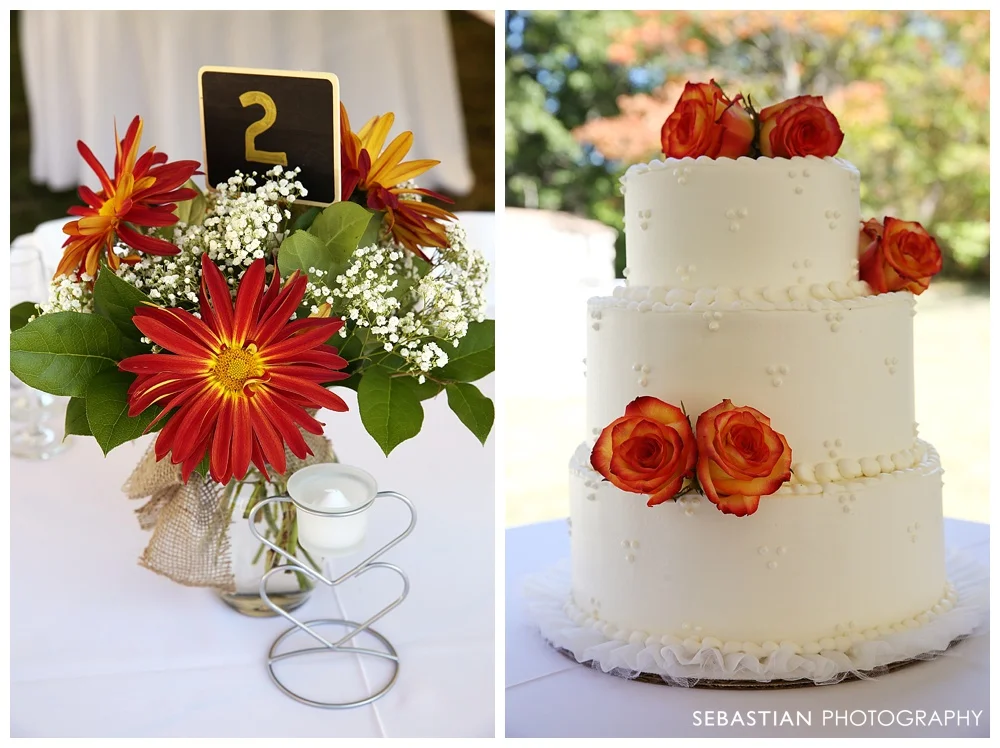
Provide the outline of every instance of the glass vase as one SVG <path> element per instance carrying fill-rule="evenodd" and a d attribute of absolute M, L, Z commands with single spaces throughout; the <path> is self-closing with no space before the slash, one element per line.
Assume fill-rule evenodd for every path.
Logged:
<path fill-rule="evenodd" d="M 278 615 L 259 597 L 260 577 L 275 565 L 286 565 L 281 557 L 266 548 L 251 534 L 247 518 L 254 505 L 265 498 L 284 494 L 284 480 L 267 482 L 258 474 L 250 474 L 246 480 L 227 487 L 226 495 L 231 507 L 232 517 L 229 528 L 229 541 L 235 592 L 223 591 L 219 593 L 223 601 L 240 613 L 257 617 Z M 298 543 L 298 526 L 295 507 L 291 504 L 272 504 L 260 511 L 258 531 L 272 542 L 290 552 L 294 548 L 296 557 L 304 564 L 318 570 L 316 563 Z M 271 601 L 289 613 L 305 603 L 315 586 L 314 581 L 300 572 L 289 571 L 269 577 L 266 589 Z"/>

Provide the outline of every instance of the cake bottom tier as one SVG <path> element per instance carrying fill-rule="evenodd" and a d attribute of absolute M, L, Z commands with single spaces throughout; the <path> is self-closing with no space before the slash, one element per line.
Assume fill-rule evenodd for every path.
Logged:
<path fill-rule="evenodd" d="M 661 637 L 664 642 L 763 654 L 784 645 L 805 653 L 849 649 L 853 643 L 919 627 L 953 606 L 956 594 L 946 580 L 939 458 L 928 444 L 922 461 L 912 468 L 848 482 L 825 484 L 822 493 L 804 494 L 788 492 L 762 497 L 758 511 L 746 518 L 723 514 L 703 496 L 694 495 L 648 508 L 644 496 L 620 491 L 591 469 L 587 446 L 580 446 L 571 465 L 572 593 L 568 611 L 573 619 L 597 628 L 608 638 L 624 640 Z"/>

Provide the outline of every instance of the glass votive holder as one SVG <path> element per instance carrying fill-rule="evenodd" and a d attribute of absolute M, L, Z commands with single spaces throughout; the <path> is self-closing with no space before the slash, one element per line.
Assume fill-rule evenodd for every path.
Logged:
<path fill-rule="evenodd" d="M 367 510 L 373 503 L 377 493 L 377 483 L 370 474 L 358 468 L 338 463 L 324 463 L 308 466 L 294 473 L 287 482 L 287 492 L 298 511 L 298 536 L 300 544 L 311 554 L 324 557 L 346 556 L 356 552 L 363 545 L 367 529 Z"/>

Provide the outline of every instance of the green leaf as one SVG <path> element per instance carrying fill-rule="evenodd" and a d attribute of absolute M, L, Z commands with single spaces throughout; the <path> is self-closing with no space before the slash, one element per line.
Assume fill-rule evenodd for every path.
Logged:
<path fill-rule="evenodd" d="M 399 444 L 420 432 L 423 419 L 423 408 L 412 381 L 405 377 L 392 377 L 390 372 L 379 367 L 372 367 L 363 372 L 358 389 L 358 403 L 362 423 L 387 456 Z"/>
<path fill-rule="evenodd" d="M 94 312 L 111 321 L 123 335 L 134 340 L 139 340 L 143 335 L 133 323 L 134 310 L 139 306 L 152 303 L 148 296 L 117 276 L 103 261 L 94 286 Z"/>
<path fill-rule="evenodd" d="M 445 386 L 435 381 L 427 380 L 422 384 L 415 380 L 411 380 L 414 390 L 421 401 L 430 399 L 438 395 L 444 388 Z"/>
<path fill-rule="evenodd" d="M 359 246 L 359 242 L 372 221 L 373 213 L 365 208 L 352 202 L 337 202 L 324 209 L 315 219 L 309 229 L 309 233 L 321 240 L 333 257 L 336 264 L 341 265 L 345 264 Z"/>
<path fill-rule="evenodd" d="M 479 391 L 474 385 L 461 383 L 453 383 L 446 386 L 447 397 L 449 406 L 463 424 L 484 444 L 492 428 L 494 421 L 495 411 L 493 402 Z"/>
<path fill-rule="evenodd" d="M 38 316 L 39 312 L 36 303 L 27 301 L 16 304 L 10 311 L 11 316 L 10 327 L 11 332 L 18 330 L 26 325 L 31 317 Z"/>
<path fill-rule="evenodd" d="M 320 214 L 321 210 L 320 208 L 313 206 L 307 209 L 295 219 L 291 227 L 291 231 L 308 230 L 317 216 Z"/>
<path fill-rule="evenodd" d="M 367 247 L 379 244 L 379 235 L 385 213 L 384 211 L 376 211 L 359 240 L 357 246 L 360 247 Z"/>
<path fill-rule="evenodd" d="M 329 270 L 331 265 L 329 257 L 321 240 L 303 230 L 299 230 L 287 237 L 280 246 L 278 252 L 278 266 L 282 277 L 286 277 L 297 269 L 308 275 L 310 268 L 317 268 L 325 272 Z"/>
<path fill-rule="evenodd" d="M 121 336 L 114 324 L 100 315 L 75 312 L 59 312 L 40 316 L 10 335 L 11 371 L 28 386 L 59 396 L 84 397 L 91 378 L 103 370 L 117 367 L 121 352 Z"/>
<path fill-rule="evenodd" d="M 182 186 L 185 188 L 191 188 L 197 191 L 198 195 L 190 200 L 177 203 L 174 213 L 177 217 L 179 221 L 189 225 L 202 224 L 205 218 L 207 210 L 207 200 L 200 189 L 194 181 L 190 179 Z"/>
<path fill-rule="evenodd" d="M 211 481 L 210 472 L 210 458 L 211 450 L 209 449 L 193 470 L 194 473 L 198 473 L 200 475 L 207 481 Z"/>
<path fill-rule="evenodd" d="M 136 375 L 110 368 L 94 376 L 87 387 L 86 402 L 86 413 L 91 432 L 101 447 L 105 455 L 119 445 L 142 436 L 146 428 L 160 411 L 160 407 L 152 406 L 133 418 L 128 417 L 128 389 L 134 380 Z"/>
<path fill-rule="evenodd" d="M 358 243 L 372 219 L 372 213 L 359 205 L 348 202 L 338 202 L 325 208 L 315 219 L 307 231 L 298 230 L 284 240 L 278 252 L 278 265 L 282 275 L 286 276 L 297 269 L 309 274 L 309 267 L 324 271 L 324 279 L 335 276 L 344 270 L 357 248 Z"/>
<path fill-rule="evenodd" d="M 458 347 L 442 344 L 442 348 L 448 353 L 449 363 L 437 373 L 437 378 L 460 382 L 473 382 L 491 373 L 495 367 L 495 320 L 485 320 L 481 323 L 471 322 L 466 336 L 461 339 Z"/>
<path fill-rule="evenodd" d="M 72 397 L 69 401 L 66 412 L 65 421 L 65 431 L 66 435 L 92 436 L 86 412 L 86 399 L 82 397 Z"/>

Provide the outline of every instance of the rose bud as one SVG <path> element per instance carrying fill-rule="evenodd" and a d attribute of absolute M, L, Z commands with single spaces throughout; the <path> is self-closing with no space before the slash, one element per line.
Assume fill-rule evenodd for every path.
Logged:
<path fill-rule="evenodd" d="M 696 442 L 687 416 L 678 408 L 653 397 L 646 396 L 637 398 L 627 406 L 623 417 L 617 419 L 603 430 L 592 451 L 591 463 L 595 470 L 614 485 L 624 491 L 649 495 L 647 506 L 657 505 L 673 498 L 693 475 L 696 459 Z"/>
<path fill-rule="evenodd" d="M 713 158 L 737 158 L 749 154 L 755 131 L 753 119 L 749 112 L 740 105 L 741 94 L 731 101 L 714 81 L 708 84 L 688 82 L 672 113 L 661 128 L 661 142 L 664 154 L 671 158 L 680 158 L 706 156 Z"/>
<path fill-rule="evenodd" d="M 942 270 L 942 254 L 936 241 L 918 222 L 909 222 L 886 216 L 883 225 L 873 219 L 863 224 L 859 236 L 859 276 L 877 293 L 883 293 L 906 290 L 918 295 L 928 288 L 931 278 Z"/>
<path fill-rule="evenodd" d="M 836 155 L 845 137 L 836 118 L 827 108 L 821 96 L 799 96 L 765 108 L 759 112 L 759 148 L 762 156 L 786 158 L 811 155 L 819 158 Z"/>
<path fill-rule="evenodd" d="M 727 399 L 700 415 L 696 424 L 698 453 L 697 474 L 703 493 L 724 513 L 742 516 L 753 514 L 757 510 L 760 496 L 774 493 L 785 482 L 791 479 L 791 451 L 784 436 L 770 427 L 770 419 L 751 407 L 736 407 Z"/>

